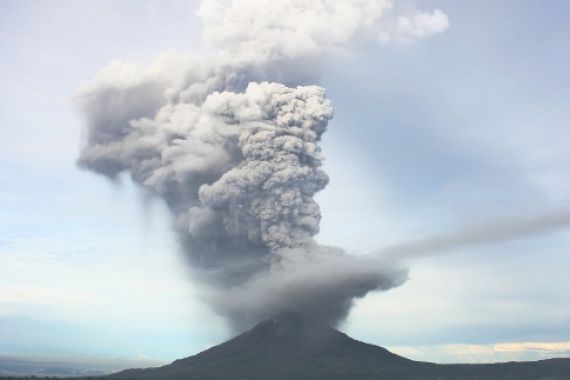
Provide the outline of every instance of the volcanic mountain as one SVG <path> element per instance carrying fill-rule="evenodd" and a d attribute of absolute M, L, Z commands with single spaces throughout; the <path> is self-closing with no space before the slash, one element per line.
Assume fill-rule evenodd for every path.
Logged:
<path fill-rule="evenodd" d="M 570 359 L 552 359 L 533 362 L 517 362 L 469 365 L 465 364 L 444 365 L 415 361 L 396 355 L 381 347 L 357 341 L 330 327 L 291 316 L 271 318 L 233 339 L 188 358 L 177 360 L 163 367 L 146 369 L 133 369 L 110 375 L 110 379 L 213 380 L 250 380 L 335 379 L 350 380 L 355 379 L 426 380 L 430 379 L 462 380 L 511 379 L 570 380 Z"/>

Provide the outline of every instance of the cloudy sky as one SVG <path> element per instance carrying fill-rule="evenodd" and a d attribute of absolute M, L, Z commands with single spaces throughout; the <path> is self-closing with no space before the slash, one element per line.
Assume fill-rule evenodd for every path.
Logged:
<path fill-rule="evenodd" d="M 228 337 L 228 326 L 202 302 L 171 231 L 169 213 L 161 200 L 149 199 L 125 177 L 115 185 L 77 167 L 83 123 L 72 101 L 80 85 L 113 60 L 151 64 L 157 55 L 169 50 L 190 54 L 216 54 L 203 40 L 203 22 L 196 14 L 200 1 L 19 1 L 2 0 L 0 10 L 0 355 L 34 357 L 86 357 L 168 361 L 193 354 Z M 565 0 L 541 2 L 527 0 L 483 1 L 428 0 L 413 2 L 418 10 L 439 10 L 447 19 L 432 19 L 422 28 L 387 36 L 379 26 L 375 42 L 355 40 L 352 48 L 320 62 L 320 82 L 335 106 L 335 116 L 322 143 L 330 185 L 317 196 L 323 216 L 318 242 L 342 247 L 356 255 L 472 228 L 556 213 L 567 216 L 570 208 L 570 93 L 568 4 Z M 353 337 L 386 347 L 411 358 L 444 362 L 515 360 L 570 355 L 570 230 L 560 228 L 491 244 L 468 245 L 412 260 L 409 281 L 401 287 L 359 300 L 342 329 Z"/>

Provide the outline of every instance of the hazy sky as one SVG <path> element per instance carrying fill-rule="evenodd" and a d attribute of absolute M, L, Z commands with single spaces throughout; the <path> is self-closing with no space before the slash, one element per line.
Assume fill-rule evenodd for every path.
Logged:
<path fill-rule="evenodd" d="M 202 23 L 193 13 L 199 1 L 44 1 L 0 0 L 0 355 L 110 357 L 168 361 L 195 353 L 228 337 L 225 324 L 199 298 L 171 232 L 168 212 L 160 201 L 140 202 L 144 196 L 125 177 L 120 187 L 75 167 L 83 125 L 71 102 L 79 84 L 114 59 L 147 63 L 164 50 L 203 54 L 210 50 L 202 43 Z M 450 17 L 448 30 L 414 44 L 370 45 L 356 54 L 325 61 L 321 81 L 336 109 L 322 146 L 331 183 L 318 197 L 323 216 L 318 242 L 340 246 L 358 255 L 398 243 L 452 232 L 473 224 L 570 209 L 570 94 L 568 1 L 539 2 L 527 0 L 481 1 L 417 1 L 418 9 L 441 9 Z M 504 243 L 458 249 L 446 255 L 413 261 L 410 282 L 388 292 L 371 295 L 358 302 L 343 329 L 356 338 L 381 345 L 415 359 L 442 361 L 476 361 L 532 359 L 570 354 L 570 231 L 559 231 Z"/>

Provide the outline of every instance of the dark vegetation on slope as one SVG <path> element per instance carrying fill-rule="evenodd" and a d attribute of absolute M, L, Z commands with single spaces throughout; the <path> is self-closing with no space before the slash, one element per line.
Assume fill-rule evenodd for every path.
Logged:
<path fill-rule="evenodd" d="M 324 325 L 304 321 L 292 316 L 274 318 L 261 323 L 250 330 L 227 342 L 188 358 L 178 360 L 169 365 L 157 368 L 128 370 L 110 376 L 111 379 L 162 379 L 167 380 L 188 379 L 205 379 L 220 380 L 235 379 L 260 380 L 273 379 L 277 380 L 306 379 L 374 379 L 413 380 L 428 379 L 478 380 L 513 379 L 570 380 L 570 359 L 554 359 L 532 362 L 518 362 L 472 365 L 444 365 L 410 360 L 392 353 L 383 348 L 355 340 L 336 330 Z"/>

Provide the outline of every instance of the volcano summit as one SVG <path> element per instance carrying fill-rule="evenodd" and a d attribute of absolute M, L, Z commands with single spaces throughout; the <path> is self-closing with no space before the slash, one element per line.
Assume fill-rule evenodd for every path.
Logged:
<path fill-rule="evenodd" d="M 219 380 L 236 379 L 261 380 L 322 379 L 374 379 L 409 380 L 413 379 L 480 380 L 518 379 L 525 380 L 570 380 L 570 359 L 554 359 L 531 362 L 514 362 L 490 364 L 457 364 L 445 365 L 411 360 L 395 354 L 381 347 L 354 340 L 345 334 L 325 325 L 305 320 L 293 315 L 272 318 L 260 323 L 250 330 L 220 345 L 213 347 L 194 356 L 178 360 L 160 368 L 133 369 L 110 375 L 111 379 L 173 380 L 184 379 L 190 380 L 197 379 Z"/>

